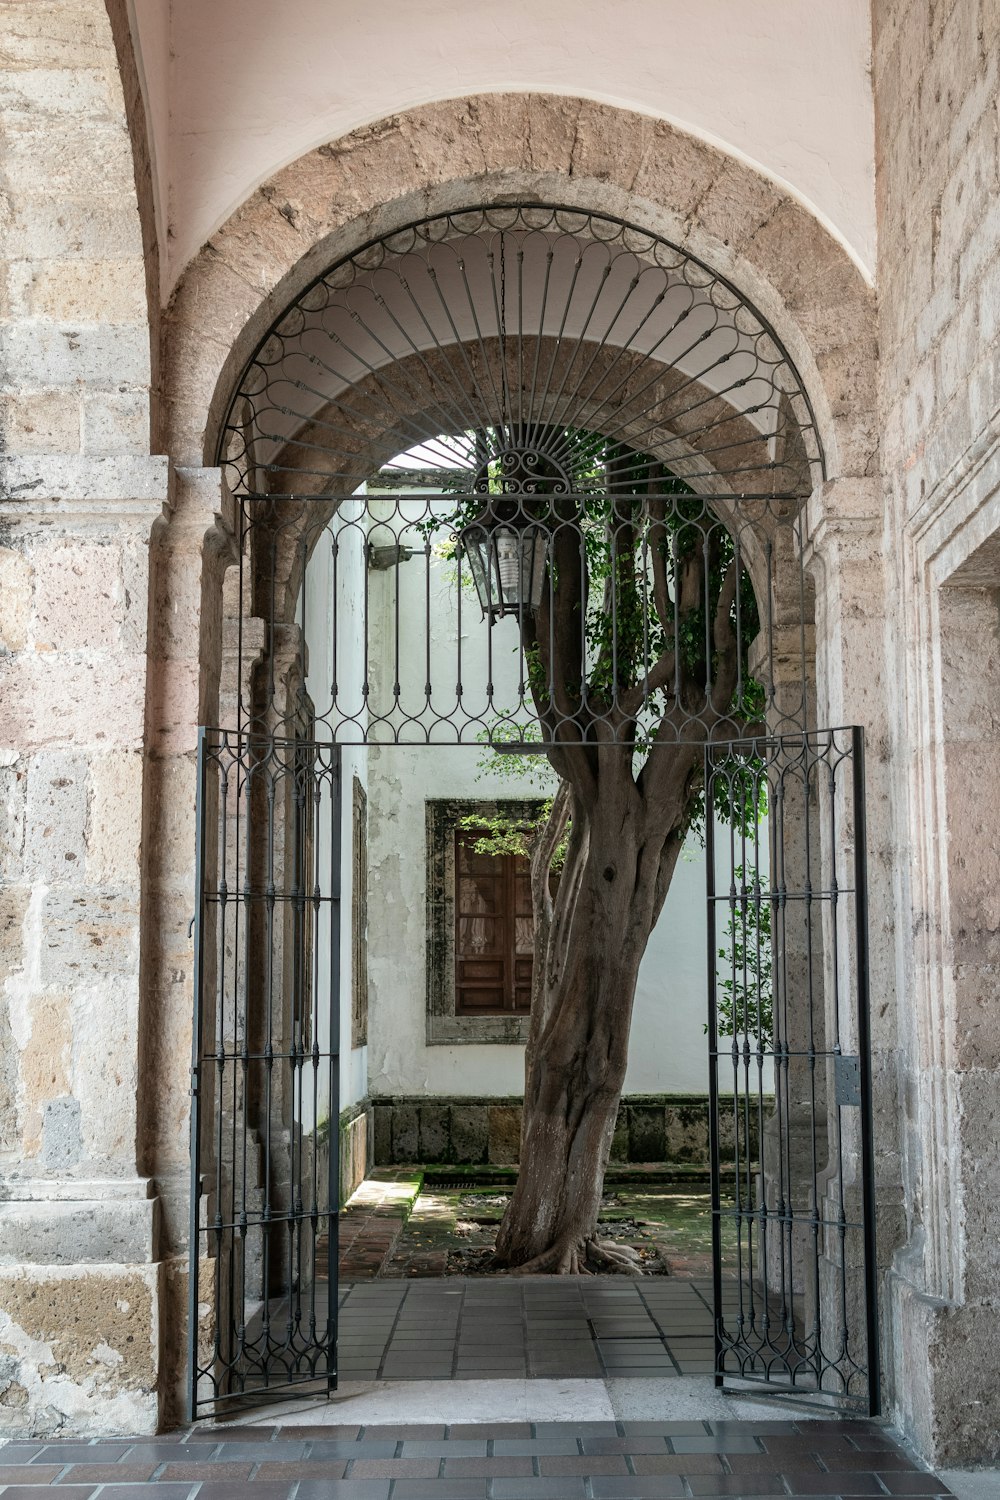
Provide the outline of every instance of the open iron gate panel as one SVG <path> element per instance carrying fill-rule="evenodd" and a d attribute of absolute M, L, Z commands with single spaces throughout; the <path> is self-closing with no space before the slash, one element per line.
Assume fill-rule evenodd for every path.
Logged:
<path fill-rule="evenodd" d="M 336 1385 L 340 920 L 340 754 L 337 748 L 302 739 L 202 730 L 198 768 L 198 901 L 195 930 L 196 992 L 193 1063 L 190 1328 L 190 1415 L 208 1415 L 237 1398 L 252 1399 L 319 1382 L 324 1391 Z"/>
<path fill-rule="evenodd" d="M 868 969 L 863 733 L 858 727 L 747 740 L 706 749 L 706 851 L 716 1383 L 747 1382 L 783 1392 L 860 1406 L 874 1416 L 880 1410 Z M 743 832 L 728 812 L 740 799 L 766 803 L 768 819 Z"/>

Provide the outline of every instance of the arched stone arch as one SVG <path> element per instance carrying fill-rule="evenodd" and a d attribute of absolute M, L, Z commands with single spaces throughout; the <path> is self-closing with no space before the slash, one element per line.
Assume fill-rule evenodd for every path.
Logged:
<path fill-rule="evenodd" d="M 243 368 L 273 323 L 313 279 L 366 243 L 429 215 L 498 203 L 546 202 L 611 214 L 665 238 L 729 280 L 771 326 L 794 363 L 812 404 L 831 482 L 814 493 L 809 525 L 823 528 L 823 545 L 835 550 L 839 494 L 849 497 L 855 515 L 872 513 L 876 464 L 873 293 L 844 249 L 805 206 L 747 165 L 663 122 L 589 101 L 539 95 L 492 95 L 433 103 L 368 127 L 306 155 L 271 177 L 237 210 L 186 269 L 163 318 L 164 445 L 179 468 L 175 508 L 161 543 L 162 598 L 175 593 L 181 608 L 160 624 L 158 679 L 179 685 L 162 693 L 150 730 L 156 761 L 151 801 L 160 809 L 161 838 L 151 841 L 150 885 L 156 892 L 161 929 L 149 951 L 149 984 L 160 1071 L 150 1161 L 180 1189 L 190 1082 L 176 1042 L 183 1020 L 173 974 L 190 972 L 175 959 L 189 914 L 190 852 L 194 845 L 192 749 L 197 722 L 217 723 L 219 680 L 227 650 L 224 613 L 245 606 L 225 584 L 225 524 L 213 529 L 213 514 L 227 514 L 216 468 L 220 431 Z M 871 683 L 871 657 L 844 647 L 858 682 Z M 860 607 L 832 589 L 841 619 Z M 284 559 L 289 599 L 294 592 L 293 561 Z M 361 439 L 377 454 L 381 434 L 364 432 Z M 842 671 L 829 653 L 831 674 Z M 170 1248 L 182 1252 L 179 1233 Z"/>
<path fill-rule="evenodd" d="M 213 463 L 220 420 L 243 366 L 271 322 L 316 274 L 359 245 L 425 214 L 506 201 L 555 202 L 613 213 L 667 238 L 730 279 L 773 326 L 795 362 L 814 403 L 831 474 L 861 477 L 875 472 L 873 293 L 844 249 L 803 205 L 747 165 L 670 124 L 592 101 L 557 96 L 509 94 L 447 100 L 399 114 L 320 148 L 273 175 L 240 207 L 185 270 L 164 320 L 164 363 L 168 446 L 178 463 Z"/>

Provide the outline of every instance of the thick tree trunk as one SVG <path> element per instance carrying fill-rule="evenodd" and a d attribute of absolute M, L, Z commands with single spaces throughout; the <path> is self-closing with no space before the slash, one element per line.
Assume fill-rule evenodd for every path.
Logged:
<path fill-rule="evenodd" d="M 682 844 L 677 828 L 684 805 L 680 791 L 669 800 L 671 811 L 651 817 L 625 762 L 620 775 L 602 778 L 601 794 L 590 808 L 576 795 L 571 795 L 571 838 L 557 896 L 543 917 L 544 952 L 535 951 L 536 968 L 542 971 L 535 993 L 526 1062 L 526 1080 L 519 1179 L 497 1239 L 496 1265 L 524 1271 L 574 1272 L 606 1262 L 627 1270 L 629 1253 L 598 1242 L 596 1234 L 605 1173 L 626 1069 L 630 1022 L 639 967 Z"/>
<path fill-rule="evenodd" d="M 497 1238 L 496 1265 L 520 1271 L 574 1272 L 605 1263 L 624 1269 L 628 1260 L 621 1250 L 598 1242 L 597 1229 L 604 1180 L 626 1068 L 631 1018 L 639 966 L 669 887 L 697 792 L 702 749 L 683 734 L 695 719 L 707 740 L 732 710 L 742 656 L 733 615 L 740 575 L 738 555 L 723 558 L 722 536 L 667 535 L 664 505 L 649 510 L 657 525 L 649 534 L 653 601 L 663 638 L 656 661 L 648 661 L 645 560 L 637 572 L 635 497 L 627 493 L 608 509 L 602 618 L 618 620 L 617 632 L 587 631 L 589 578 L 581 567 L 580 533 L 570 525 L 555 528 L 550 569 L 558 585 L 521 627 L 535 702 L 550 762 L 564 783 L 533 861 L 532 884 L 536 931 L 534 992 L 528 1044 L 519 1177 Z M 571 827 L 567 856 L 554 904 L 549 898 L 545 849 L 567 804 Z M 639 729 L 639 718 L 664 693 L 658 727 Z M 597 644 L 589 675 L 586 655 Z"/>

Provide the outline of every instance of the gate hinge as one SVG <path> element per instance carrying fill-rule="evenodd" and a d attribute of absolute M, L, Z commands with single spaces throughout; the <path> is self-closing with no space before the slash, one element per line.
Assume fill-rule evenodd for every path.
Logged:
<path fill-rule="evenodd" d="M 836 1105 L 842 1107 L 859 1107 L 861 1103 L 861 1083 L 860 1058 L 856 1055 L 838 1055 L 835 1059 L 835 1083 Z"/>

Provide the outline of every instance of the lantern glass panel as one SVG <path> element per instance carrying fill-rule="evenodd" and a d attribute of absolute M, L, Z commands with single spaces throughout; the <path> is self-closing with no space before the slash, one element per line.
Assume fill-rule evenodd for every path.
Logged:
<path fill-rule="evenodd" d="M 523 528 L 505 526 L 489 529 L 480 524 L 473 524 L 462 531 L 462 544 L 484 616 L 493 619 L 535 611 L 541 604 L 547 556 L 547 535 L 541 526 L 533 525 Z"/>

